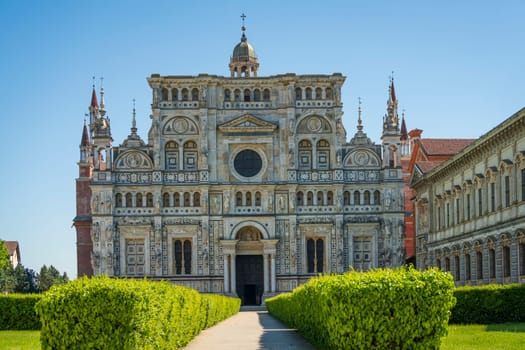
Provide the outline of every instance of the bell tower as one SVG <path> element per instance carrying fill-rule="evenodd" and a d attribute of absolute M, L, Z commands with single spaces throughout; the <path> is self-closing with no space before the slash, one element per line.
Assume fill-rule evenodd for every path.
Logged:
<path fill-rule="evenodd" d="M 241 42 L 235 46 L 233 53 L 230 59 L 230 65 L 229 63 L 230 73 L 231 77 L 257 77 L 257 73 L 259 65 L 257 57 L 255 51 L 253 47 L 247 40 L 245 33 L 246 29 L 244 21 L 247 15 L 243 14 L 241 15 L 242 21 L 242 25 L 241 29 L 242 31 Z"/>

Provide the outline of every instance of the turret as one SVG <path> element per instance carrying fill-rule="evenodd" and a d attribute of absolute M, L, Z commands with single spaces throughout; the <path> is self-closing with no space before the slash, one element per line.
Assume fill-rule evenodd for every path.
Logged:
<path fill-rule="evenodd" d="M 242 20 L 242 25 L 241 29 L 242 31 L 241 42 L 235 46 L 232 56 L 231 56 L 229 65 L 231 77 L 257 77 L 257 73 L 259 65 L 257 57 L 254 49 L 252 45 L 248 42 L 245 33 L 246 29 L 244 22 L 246 17 L 243 13 L 241 16 Z"/>
<path fill-rule="evenodd" d="M 399 129 L 398 110 L 398 102 L 396 96 L 393 77 L 391 78 L 389 88 L 389 96 L 387 102 L 387 113 L 383 120 L 383 131 L 381 139 L 383 146 L 383 168 L 397 168 L 401 166 L 400 160 L 401 152 L 401 134 Z"/>

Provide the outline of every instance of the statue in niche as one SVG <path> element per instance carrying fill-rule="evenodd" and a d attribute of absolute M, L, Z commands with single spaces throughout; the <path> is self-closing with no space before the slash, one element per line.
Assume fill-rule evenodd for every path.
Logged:
<path fill-rule="evenodd" d="M 93 238 L 92 238 L 94 242 L 98 242 L 100 238 L 100 225 L 97 221 L 93 226 Z"/>
<path fill-rule="evenodd" d="M 224 194 L 224 211 L 227 212 L 229 211 L 229 194 L 230 193 L 226 192 Z"/>

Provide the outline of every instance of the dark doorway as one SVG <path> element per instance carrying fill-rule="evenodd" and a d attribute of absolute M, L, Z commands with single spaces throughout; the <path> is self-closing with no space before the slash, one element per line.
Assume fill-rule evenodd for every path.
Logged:
<path fill-rule="evenodd" d="M 243 305 L 260 305 L 264 288 L 263 260 L 262 255 L 237 255 L 236 260 L 236 281 L 237 293 L 241 300 Z"/>

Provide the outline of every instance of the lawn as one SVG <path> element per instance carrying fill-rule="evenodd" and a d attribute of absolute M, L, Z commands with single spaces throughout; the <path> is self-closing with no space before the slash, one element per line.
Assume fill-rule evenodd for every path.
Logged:
<path fill-rule="evenodd" d="M 0 350 L 31 350 L 40 349 L 40 338 L 39 340 L 40 332 L 38 331 L 0 331 Z"/>
<path fill-rule="evenodd" d="M 525 323 L 506 323 L 504 324 L 480 325 L 449 325 L 449 335 L 443 339 L 442 343 L 441 350 L 455 350 L 459 349 L 464 350 L 519 350 L 525 348 Z"/>
<path fill-rule="evenodd" d="M 496 349 L 501 350 L 519 350 L 524 349 L 525 341 L 525 323 L 509 323 L 505 324 L 483 325 L 470 325 L 466 326 L 458 325 L 449 325 L 449 335 L 443 339 L 441 350 L 492 350 Z M 39 331 L 0 331 L 0 350 L 31 350 L 40 349 L 39 336 Z"/>

